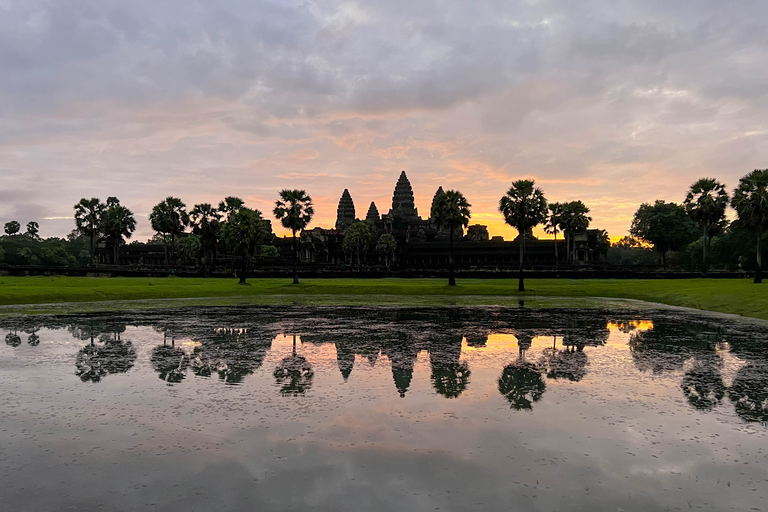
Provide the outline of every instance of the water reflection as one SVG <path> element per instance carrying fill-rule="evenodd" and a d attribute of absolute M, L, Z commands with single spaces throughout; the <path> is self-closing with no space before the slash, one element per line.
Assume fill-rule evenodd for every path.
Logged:
<path fill-rule="evenodd" d="M 112 334 L 101 334 L 95 343 L 92 335 L 90 343 L 79 350 L 76 360 L 76 375 L 84 382 L 98 382 L 110 374 L 125 373 L 133 367 L 137 356 L 131 342 L 120 340 L 120 333 L 116 331 Z"/>
<path fill-rule="evenodd" d="M 736 413 L 744 420 L 748 422 L 758 422 L 768 426 L 768 365 L 764 362 L 756 363 L 750 362 L 738 370 L 736 377 L 728 391 L 729 397 L 734 404 Z"/>
<path fill-rule="evenodd" d="M 431 371 L 430 379 L 434 389 L 438 394 L 450 399 L 457 398 L 466 390 L 470 380 L 471 371 L 467 362 L 461 360 L 461 353 L 463 336 L 458 334 L 433 341 L 429 347 L 429 356 Z"/>
<path fill-rule="evenodd" d="M 262 365 L 272 343 L 272 334 L 264 333 L 257 328 L 222 327 L 207 331 L 192 333 L 191 338 L 200 344 L 195 347 L 191 357 L 191 366 L 194 374 L 203 377 L 209 377 L 215 373 L 225 384 L 240 384 L 244 378 L 259 369 Z"/>
<path fill-rule="evenodd" d="M 292 354 L 282 360 L 279 366 L 274 370 L 273 375 L 277 383 L 280 387 L 280 392 L 282 396 L 299 396 L 304 394 L 311 388 L 314 375 L 311 364 L 302 356 L 296 354 L 296 334 L 293 335 Z"/>
<path fill-rule="evenodd" d="M 190 363 L 188 355 L 182 350 L 175 346 L 175 336 L 171 332 L 171 343 L 169 346 L 167 342 L 168 335 L 164 332 L 163 344 L 155 347 L 152 351 L 150 361 L 152 366 L 157 373 L 160 379 L 171 385 L 181 383 L 184 379 Z"/>
<path fill-rule="evenodd" d="M 334 366 L 345 383 L 359 386 L 361 381 L 351 380 L 358 357 L 374 370 L 383 355 L 396 395 L 404 399 L 412 391 L 416 373 L 426 371 L 433 394 L 448 399 L 461 399 L 475 385 L 470 354 L 499 353 L 500 372 L 495 374 L 497 390 L 513 410 L 530 410 L 545 397 L 549 381 L 557 385 L 595 385 L 590 376 L 591 358 L 604 350 L 613 331 L 637 371 L 654 376 L 674 376 L 681 394 L 692 409 L 710 414 L 729 401 L 737 415 L 746 422 L 766 423 L 768 416 L 768 359 L 762 346 L 762 333 L 745 333 L 719 323 L 700 319 L 681 321 L 676 315 L 655 313 L 653 320 L 613 314 L 492 308 L 420 309 L 259 309 L 257 314 L 239 314 L 237 310 L 206 310 L 202 313 L 171 316 L 159 313 L 122 317 L 118 316 L 8 320 L 4 324 L 6 345 L 15 349 L 22 345 L 25 332 L 28 346 L 38 346 L 44 329 L 65 329 L 73 338 L 88 342 L 75 354 L 75 375 L 85 382 L 99 382 L 111 374 L 127 373 L 138 364 L 147 364 L 166 385 L 182 385 L 191 375 L 205 379 L 215 375 L 225 385 L 237 385 L 260 370 L 269 357 L 275 340 L 285 340 L 283 333 L 290 333 L 291 353 L 287 357 L 271 356 L 272 378 L 281 396 L 301 396 L 312 390 L 315 379 L 315 351 L 300 351 L 298 345 L 330 348 L 335 356 Z M 146 363 L 141 363 L 133 342 L 122 339 L 127 329 L 146 325 L 160 336 L 147 351 Z M 727 377 L 723 363 L 725 354 L 734 359 Z"/>
<path fill-rule="evenodd" d="M 349 308 L 247 308 L 243 307 L 11 320 L 0 321 L 0 335 L 11 343 L 0 345 L 0 386 L 3 504 L 13 510 L 110 509 L 206 510 L 245 509 L 257 502 L 266 510 L 356 510 L 362 502 L 367 510 L 505 510 L 514 502 L 519 510 L 592 510 L 759 509 L 765 502 L 765 443 L 768 438 L 768 358 L 764 343 L 766 328 L 675 312 L 554 311 L 510 308 L 401 309 Z"/>

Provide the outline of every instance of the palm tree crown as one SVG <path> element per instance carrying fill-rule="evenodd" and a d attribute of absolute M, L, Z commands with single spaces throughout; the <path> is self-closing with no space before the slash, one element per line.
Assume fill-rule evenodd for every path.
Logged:
<path fill-rule="evenodd" d="M 314 213 L 311 197 L 307 195 L 304 190 L 290 190 L 284 189 L 279 193 L 280 199 L 276 201 L 273 212 L 276 218 L 281 221 L 282 225 L 286 228 L 291 229 L 293 237 L 293 284 L 299 284 L 298 275 L 298 252 L 296 236 L 296 232 L 302 230 L 309 224 Z"/>
<path fill-rule="evenodd" d="M 443 228 L 449 228 L 453 234 L 453 230 L 466 227 L 469 223 L 471 206 L 460 191 L 450 190 L 445 192 L 436 194 L 433 202 L 431 214 L 432 219 L 438 229 Z"/>
<path fill-rule="evenodd" d="M 768 230 L 768 169 L 764 170 L 756 170 L 741 178 L 739 185 L 734 191 L 733 198 L 731 202 L 738 215 L 740 221 L 744 226 L 753 231 L 759 232 Z"/>
<path fill-rule="evenodd" d="M 525 238 L 528 230 L 547 220 L 548 205 L 542 190 L 535 186 L 535 180 L 519 180 L 512 183 L 511 187 L 499 201 L 499 210 L 504 217 L 506 223 L 518 230 L 520 242 L 519 259 L 519 280 L 518 291 L 524 291 L 523 266 L 524 262 Z"/>
<path fill-rule="evenodd" d="M 95 245 L 95 241 L 100 232 L 102 215 L 106 206 L 97 198 L 86 199 L 82 198 L 78 203 L 74 205 L 76 229 L 81 233 L 89 237 L 91 258 L 93 261 Z"/>
<path fill-rule="evenodd" d="M 519 231 L 521 236 L 530 229 L 545 221 L 547 216 L 547 202 L 541 189 L 535 186 L 535 180 L 519 180 L 512 183 L 511 187 L 499 201 L 499 209 L 504 217 L 506 223 Z"/>
<path fill-rule="evenodd" d="M 309 224 L 314 213 L 311 197 L 307 195 L 304 190 L 283 190 L 279 193 L 280 199 L 276 201 L 273 213 L 278 220 L 281 220 L 282 225 L 286 228 L 290 229 L 294 232 L 303 230 Z"/>
<path fill-rule="evenodd" d="M 725 219 L 725 212 L 729 202 L 729 198 L 724 185 L 712 178 L 703 178 L 692 184 L 683 203 L 689 216 L 693 220 L 697 222 L 710 236 L 715 235 L 718 230 L 721 229 Z"/>

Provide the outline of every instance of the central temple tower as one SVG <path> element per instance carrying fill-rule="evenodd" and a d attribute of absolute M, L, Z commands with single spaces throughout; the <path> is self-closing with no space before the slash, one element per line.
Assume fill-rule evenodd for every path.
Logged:
<path fill-rule="evenodd" d="M 402 171 L 395 188 L 392 201 L 392 208 L 389 213 L 390 217 L 401 218 L 418 217 L 418 213 L 415 204 L 412 187 L 404 170 Z"/>

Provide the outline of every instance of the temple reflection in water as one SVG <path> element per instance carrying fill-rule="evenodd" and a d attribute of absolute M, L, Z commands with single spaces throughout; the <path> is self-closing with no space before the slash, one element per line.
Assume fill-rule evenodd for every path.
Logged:
<path fill-rule="evenodd" d="M 740 418 L 748 422 L 768 422 L 768 359 L 755 339 L 708 322 L 682 321 L 672 315 L 655 314 L 653 319 L 604 313 L 492 308 L 381 309 L 363 308 L 276 309 L 267 307 L 197 311 L 194 316 L 151 314 L 123 318 L 113 317 L 8 320 L 4 322 L 6 346 L 18 350 L 24 344 L 43 352 L 48 331 L 65 329 L 80 344 L 74 355 L 73 374 L 83 382 L 99 383 L 113 375 L 132 373 L 137 366 L 149 365 L 159 380 L 168 386 L 185 385 L 190 377 L 216 380 L 225 385 L 238 385 L 259 372 L 270 374 L 279 394 L 291 398 L 324 391 L 317 377 L 335 368 L 345 385 L 366 385 L 353 377 L 359 365 L 372 369 L 389 366 L 393 393 L 405 399 L 422 371 L 434 393 L 448 399 L 460 399 L 473 385 L 488 386 L 487 378 L 473 372 L 472 358 L 491 354 L 498 365 L 493 384 L 512 410 L 532 410 L 545 398 L 550 385 L 580 385 L 587 381 L 594 358 L 619 350 L 641 374 L 674 376 L 688 405 L 706 413 L 729 401 Z M 141 351 L 131 338 L 135 329 L 150 329 L 157 342 L 150 349 Z M 729 359 L 730 374 L 726 376 L 725 359 Z"/>

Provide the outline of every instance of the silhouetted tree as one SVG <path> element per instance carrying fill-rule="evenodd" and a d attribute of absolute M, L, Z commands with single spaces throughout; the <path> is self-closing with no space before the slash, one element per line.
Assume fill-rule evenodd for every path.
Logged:
<path fill-rule="evenodd" d="M 178 253 L 181 258 L 182 264 L 192 264 L 197 269 L 203 253 L 201 240 L 200 237 L 194 234 L 189 234 L 179 240 L 177 244 L 178 248 Z"/>
<path fill-rule="evenodd" d="M 544 229 L 546 233 L 554 235 L 555 244 L 554 245 L 556 258 L 555 261 L 556 268 L 557 267 L 559 260 L 557 238 L 558 231 L 562 231 L 563 218 L 562 217 L 564 207 L 563 203 L 555 202 L 553 203 L 549 203 L 548 208 L 549 212 Z"/>
<path fill-rule="evenodd" d="M 450 190 L 436 195 L 433 201 L 431 216 L 432 220 L 438 229 L 445 228 L 449 230 L 449 286 L 456 286 L 454 273 L 453 252 L 453 244 L 455 232 L 463 230 L 468 224 L 471 215 L 469 209 L 471 206 L 460 192 L 455 190 Z"/>
<path fill-rule="evenodd" d="M 706 277 L 709 261 L 708 256 L 711 237 L 717 235 L 726 226 L 725 212 L 729 202 L 729 198 L 724 185 L 711 178 L 702 178 L 691 185 L 683 204 L 690 218 L 698 224 L 703 233 L 702 275 Z"/>
<path fill-rule="evenodd" d="M 385 259 L 385 264 L 388 270 L 390 267 L 390 263 L 394 257 L 397 249 L 397 243 L 395 237 L 388 233 L 384 233 L 379 239 L 376 246 L 377 253 L 384 255 Z"/>
<path fill-rule="evenodd" d="M 178 198 L 170 196 L 163 201 L 154 206 L 149 216 L 152 228 L 154 230 L 163 236 L 164 242 L 164 248 L 166 248 L 166 264 L 168 264 L 167 257 L 167 238 L 170 237 L 171 241 L 171 254 L 172 264 L 175 265 L 175 245 L 176 237 L 183 233 L 185 228 L 189 223 L 189 216 L 186 211 L 186 205 Z"/>
<path fill-rule="evenodd" d="M 205 203 L 194 205 L 194 207 L 190 212 L 190 221 L 193 231 L 200 239 L 203 255 L 203 269 L 204 275 L 208 275 L 208 262 L 210 261 L 212 266 L 217 244 L 222 231 L 221 218 L 222 214 L 220 210 L 214 209 L 211 204 Z M 226 207 L 226 203 L 222 201 L 222 205 Z"/>
<path fill-rule="evenodd" d="M 311 197 L 307 195 L 304 190 L 290 190 L 284 189 L 279 193 L 280 199 L 276 201 L 273 212 L 275 217 L 281 221 L 282 225 L 292 231 L 293 258 L 293 284 L 299 284 L 298 273 L 298 250 L 296 233 L 302 231 L 310 222 L 314 213 Z"/>
<path fill-rule="evenodd" d="M 365 221 L 356 222 L 347 228 L 342 245 L 344 251 L 353 254 L 357 254 L 358 265 L 361 265 L 361 254 L 370 250 L 371 246 L 375 240 L 375 229 L 372 223 Z"/>
<path fill-rule="evenodd" d="M 232 196 L 228 196 L 218 204 L 218 211 L 222 213 L 223 216 L 222 221 L 222 230 L 224 226 L 237 211 L 244 206 L 244 201 L 240 198 Z M 234 249 L 229 241 L 226 237 L 224 232 L 222 231 L 222 240 L 228 251 L 229 251 L 232 275 L 235 273 L 235 264 Z"/>
<path fill-rule="evenodd" d="M 576 248 L 575 235 L 583 233 L 587 230 L 592 219 L 586 214 L 591 211 L 581 200 L 573 201 L 563 204 L 560 216 L 561 225 L 563 230 L 566 234 L 567 245 L 571 246 L 568 251 L 569 255 L 569 259 L 572 263 L 576 263 Z"/>
<path fill-rule="evenodd" d="M 239 280 L 240 284 L 245 284 L 248 270 L 250 263 L 252 257 L 260 253 L 262 241 L 266 233 L 265 223 L 259 210 L 253 210 L 242 206 L 241 208 L 229 218 L 223 229 L 226 237 L 234 249 L 235 253 L 239 253 L 242 258 L 242 265 Z"/>
<path fill-rule="evenodd" d="M 768 230 L 768 169 L 764 170 L 756 170 L 741 178 L 738 186 L 734 191 L 732 206 L 737 211 L 739 223 L 748 230 L 756 233 L 757 237 L 756 251 L 757 265 L 754 283 L 762 283 L 762 265 L 761 242 L 763 232 Z"/>
<path fill-rule="evenodd" d="M 94 263 L 95 247 L 95 243 L 100 233 L 102 213 L 107 206 L 97 198 L 86 199 L 82 198 L 74 207 L 75 212 L 74 216 L 77 230 L 82 234 L 89 238 L 90 246 L 90 255 L 91 263 Z"/>
<path fill-rule="evenodd" d="M 36 240 L 40 240 L 39 233 L 39 223 L 33 221 L 29 221 L 26 226 L 26 236 L 32 239 Z"/>
<path fill-rule="evenodd" d="M 105 236 L 108 242 L 113 247 L 113 264 L 119 265 L 119 255 L 120 245 L 124 242 L 124 238 L 129 240 L 136 229 L 136 221 L 132 211 L 126 207 L 121 205 L 119 199 L 115 197 L 108 197 L 105 207 L 101 215 L 101 223 L 100 230 Z"/>
<path fill-rule="evenodd" d="M 527 232 L 541 223 L 546 221 L 548 208 L 542 189 L 535 187 L 535 180 L 519 180 L 512 183 L 511 187 L 500 200 L 499 209 L 503 215 L 506 223 L 518 230 L 520 242 L 519 269 L 519 291 L 524 291 L 523 265 L 524 261 L 525 239 Z"/>
<path fill-rule="evenodd" d="M 666 253 L 671 250 L 676 251 L 684 248 L 697 237 L 697 230 L 695 224 L 688 216 L 684 207 L 675 203 L 668 203 L 662 200 L 658 200 L 652 205 L 644 202 L 636 212 L 630 230 L 630 234 L 651 244 L 660 256 L 662 264 L 666 268 Z"/>
<path fill-rule="evenodd" d="M 13 236 L 19 233 L 21 227 L 18 221 L 13 220 L 5 223 L 4 228 L 5 233 L 10 236 Z"/>

